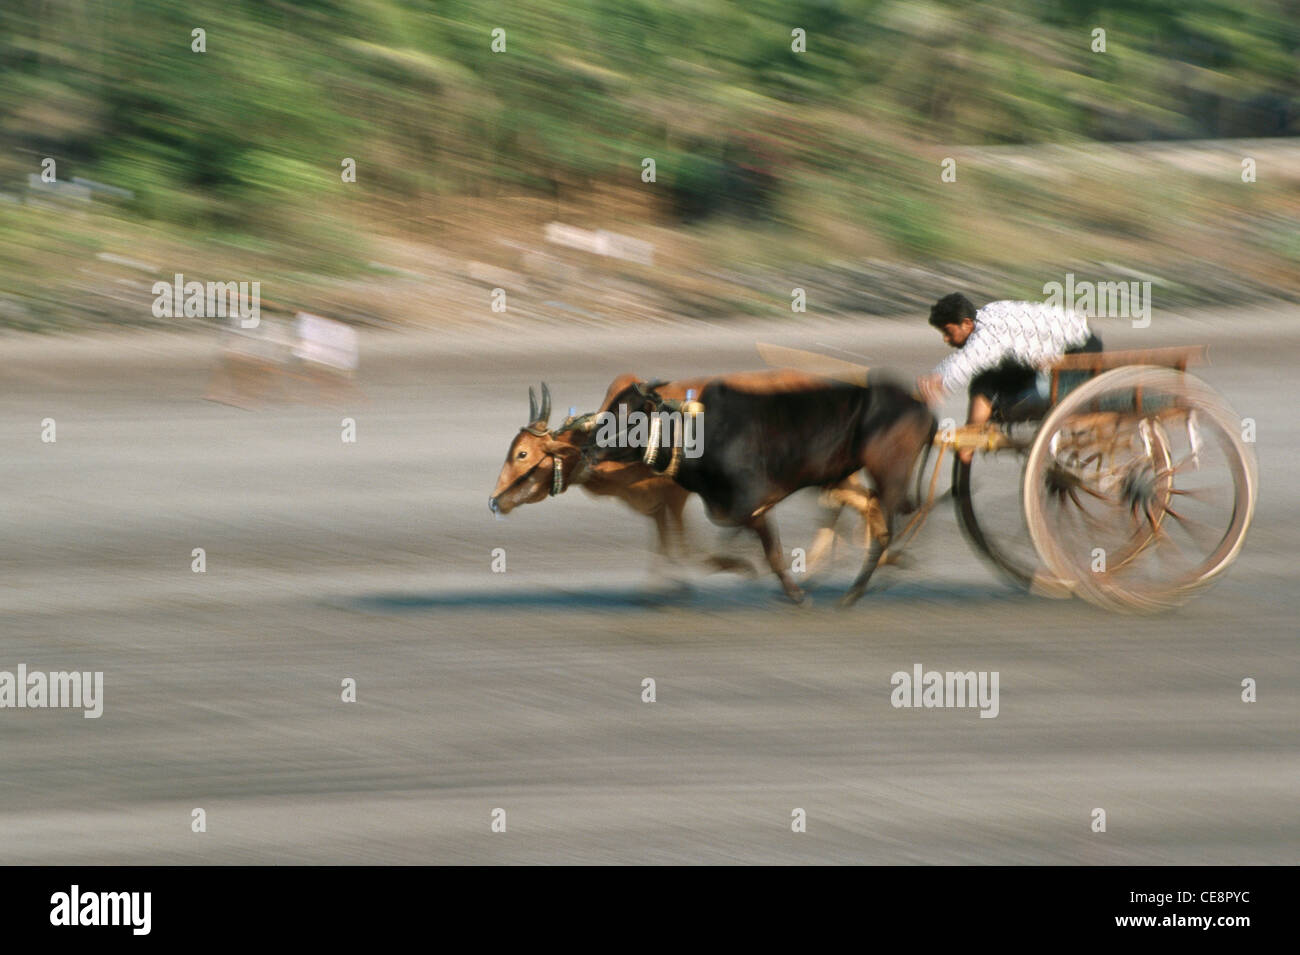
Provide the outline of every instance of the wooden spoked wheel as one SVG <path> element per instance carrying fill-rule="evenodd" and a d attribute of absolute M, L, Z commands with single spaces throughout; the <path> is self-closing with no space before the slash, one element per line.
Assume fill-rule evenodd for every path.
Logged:
<path fill-rule="evenodd" d="M 1220 576 L 1241 550 L 1257 499 L 1257 466 L 1253 452 L 1241 438 L 1241 421 L 1209 386 L 1194 377 L 1167 367 L 1129 366 L 1103 373 L 1067 395 L 1045 419 L 1026 458 L 1022 490 L 1025 522 L 1036 550 L 1051 575 L 1072 582 L 1075 594 L 1108 609 L 1149 612 L 1176 606 Z"/>
<path fill-rule="evenodd" d="M 1032 425 L 1008 428 L 1010 439 L 1007 446 L 988 451 L 977 451 L 970 462 L 964 463 L 954 454 L 952 481 L 953 496 L 958 522 L 969 543 L 1012 585 L 1039 595 L 1058 598 L 1070 596 L 1070 588 L 1048 572 L 1040 558 L 1029 533 L 1020 496 L 1022 477 L 1032 433 L 1021 435 L 1016 432 Z"/>

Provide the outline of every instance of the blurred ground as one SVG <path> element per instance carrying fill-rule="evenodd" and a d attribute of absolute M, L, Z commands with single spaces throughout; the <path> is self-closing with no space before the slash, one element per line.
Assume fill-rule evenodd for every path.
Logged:
<path fill-rule="evenodd" d="M 202 337 L 144 333 L 8 341 L 0 382 L 0 479 L 5 487 L 0 555 L 0 668 L 105 670 L 105 716 L 55 710 L 0 711 L 5 771 L 0 778 L 0 859 L 7 863 L 440 863 L 461 862 L 1296 863 L 1300 665 L 1295 652 L 1300 576 L 1294 560 L 1300 450 L 1294 370 L 1300 357 L 1300 309 L 1158 314 L 1147 332 L 1100 324 L 1109 348 L 1210 341 L 1213 365 L 1202 374 L 1258 425 L 1262 499 L 1248 548 L 1226 580 L 1179 614 L 1135 619 L 1009 593 L 968 550 L 945 506 L 929 522 L 909 568 L 886 568 L 855 610 L 834 610 L 837 587 L 818 592 L 811 610 L 785 606 L 770 579 L 711 578 L 694 597 L 666 604 L 644 603 L 649 525 L 618 506 L 574 491 L 493 522 L 485 505 L 509 441 L 525 417 L 527 385 L 547 379 L 559 410 L 594 407 L 610 377 L 627 369 L 665 377 L 757 367 L 753 341 L 765 339 L 916 374 L 940 359 L 943 346 L 918 316 L 906 323 L 801 316 L 780 324 L 660 322 L 631 334 L 574 316 L 522 326 L 502 320 L 452 333 L 371 334 L 363 340 L 361 383 L 369 399 L 340 410 L 283 406 L 249 414 L 200 400 L 215 348 Z M 891 709 L 889 675 L 918 662 L 928 668 L 1001 671 L 1001 715 L 984 721 L 972 710 Z M 775 512 L 786 547 L 808 543 L 812 502 L 801 498 Z M 696 539 L 712 547 L 719 536 L 692 505 Z M 358 443 L 339 441 L 342 415 L 357 418 Z M 1259 703 L 1240 703 L 1240 681 L 1259 680 Z M 508 573 L 489 573 L 491 548 L 506 548 Z M 342 678 L 356 678 L 359 703 L 339 702 Z M 1108 833 L 1089 832 L 1092 808 L 1107 809 Z M 508 833 L 488 831 L 493 808 L 508 810 Z M 808 810 L 807 834 L 790 833 L 792 808 Z M 42 418 L 57 419 L 58 443 L 40 443 Z M 192 548 L 207 549 L 207 574 L 190 573 Z M 641 679 L 657 680 L 658 703 L 640 703 Z M 208 833 L 190 833 L 192 808 L 207 810 Z"/>

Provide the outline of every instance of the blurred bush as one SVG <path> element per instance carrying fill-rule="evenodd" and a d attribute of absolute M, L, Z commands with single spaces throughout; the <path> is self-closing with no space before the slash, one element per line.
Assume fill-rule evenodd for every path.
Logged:
<path fill-rule="evenodd" d="M 936 146 L 1300 134 L 1300 16 L 1293 0 L 1002 0 L 595 0 L 536 0 L 520 5 L 471 0 L 4 0 L 0 22 L 0 192 L 18 193 L 44 156 L 58 160 L 61 179 L 75 174 L 134 191 L 135 199 L 112 215 L 152 225 L 179 242 L 269 240 L 285 269 L 314 268 L 331 259 L 341 273 L 365 261 L 356 233 L 431 229 L 430 204 L 447 197 L 547 196 L 562 209 L 608 185 L 637 190 L 642 158 L 655 158 L 660 189 L 640 191 L 657 203 L 657 221 L 695 225 L 718 217 L 824 236 L 841 233 L 834 214 L 851 216 L 898 256 L 985 254 L 987 245 L 961 237 L 933 169 Z M 1060 212 L 1018 194 L 1038 187 L 1006 181 L 1006 209 L 1022 206 L 1026 219 Z M 1141 237 L 1140 216 L 1091 210 L 1086 221 Z M 357 183 L 344 186 L 338 175 L 343 157 L 357 160 Z M 194 28 L 205 29 L 207 53 L 190 50 Z M 1091 51 L 1095 28 L 1106 29 L 1106 54 Z M 492 30 L 505 29 L 506 53 L 492 52 Z M 790 47 L 795 28 L 806 33 L 806 52 Z M 12 285 L 32 261 L 13 258 Z"/>
<path fill-rule="evenodd" d="M 709 128 L 727 98 L 725 128 L 776 130 L 808 108 L 844 110 L 932 142 L 997 143 L 1061 138 L 1269 136 L 1300 133 L 1297 10 L 1289 0 L 1264 0 L 1243 6 L 1221 0 L 1013 0 L 995 5 L 954 0 L 757 0 L 751 3 L 539 0 L 514 10 L 484 0 L 335 2 L 318 0 L 7 0 L 0 15 L 0 127 L 9 177 L 35 153 L 64 157 L 88 175 L 110 175 L 138 190 L 150 216 L 253 218 L 266 203 L 311 202 L 344 155 L 358 154 L 366 198 L 505 188 L 557 189 L 557 183 L 623 174 L 628 150 L 661 154 L 674 179 L 670 203 L 685 219 L 770 200 L 777 178 L 799 170 L 762 169 L 744 159 L 744 143 Z M 190 52 L 190 30 L 207 30 L 207 53 Z M 1090 51 L 1094 27 L 1107 29 L 1107 54 Z M 491 29 L 506 29 L 507 53 L 491 51 Z M 807 52 L 790 48 L 794 28 L 807 32 Z M 749 90 L 749 99 L 724 96 L 727 89 Z"/>

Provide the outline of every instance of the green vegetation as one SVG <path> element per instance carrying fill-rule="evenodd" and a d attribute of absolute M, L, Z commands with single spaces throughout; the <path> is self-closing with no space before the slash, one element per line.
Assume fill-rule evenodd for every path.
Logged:
<path fill-rule="evenodd" d="M 1181 200 L 1204 186 L 1194 175 L 1158 184 L 1097 179 L 1079 188 L 960 165 L 961 198 L 938 180 L 938 161 L 959 146 L 1300 135 L 1300 22 L 1289 0 L 1007 0 L 997 3 L 947 0 L 537 0 L 513 5 L 468 0 L 7 0 L 0 13 L 0 191 L 19 195 L 44 156 L 57 159 L 60 179 L 81 176 L 134 191 L 134 199 L 58 214 L 0 207 L 0 290 L 41 314 L 78 254 L 140 246 L 165 259 L 255 263 L 263 273 L 343 279 L 373 277 L 367 244 L 380 235 L 446 247 L 509 231 L 494 203 L 518 196 L 548 201 L 550 216 L 585 210 L 600 195 L 602 216 L 683 231 L 683 242 L 719 218 L 752 239 L 751 250 L 782 246 L 782 257 L 854 256 L 1018 262 L 1035 252 L 1052 262 L 1038 229 L 1077 220 L 1084 235 L 1061 239 L 1070 255 L 1093 255 L 1109 241 L 1149 244 L 1153 257 L 1202 213 Z M 1260 177 L 1270 214 L 1294 223 L 1293 183 Z M 1295 259 L 1294 231 L 1276 225 L 1250 247 L 1259 255 Z M 984 217 L 1019 223 L 1020 234 L 994 244 L 970 226 Z M 647 207 L 640 175 L 643 157 L 656 158 L 657 183 Z M 357 160 L 357 183 L 340 181 L 342 158 Z M 449 201 L 477 200 L 472 225 Z M 206 30 L 206 53 L 190 50 L 195 27 Z M 1094 28 L 1106 29 L 1106 53 L 1092 52 Z M 806 53 L 791 50 L 794 28 L 806 31 Z M 505 29 L 506 52 L 492 51 L 494 28 Z M 1176 207 L 1187 222 L 1163 223 L 1159 215 Z"/>

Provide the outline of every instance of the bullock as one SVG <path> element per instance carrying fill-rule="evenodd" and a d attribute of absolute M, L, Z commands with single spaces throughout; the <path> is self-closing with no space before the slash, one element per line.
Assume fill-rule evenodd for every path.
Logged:
<path fill-rule="evenodd" d="M 528 421 L 512 441 L 488 506 L 493 514 L 505 514 L 522 505 L 542 501 L 577 485 L 594 496 L 613 496 L 655 522 L 658 554 L 667 561 L 685 556 L 683 513 L 690 492 L 672 479 L 638 460 L 594 460 L 591 424 L 596 414 L 570 418 L 553 430 L 550 425 L 551 401 L 549 389 L 543 382 L 541 405 L 530 387 Z M 851 477 L 824 491 L 822 502 L 827 516 L 808 554 L 810 572 L 824 561 L 834 541 L 834 525 L 842 507 L 848 506 L 862 514 L 867 544 L 885 530 L 874 494 Z M 780 391 L 825 386 L 824 379 L 794 371 L 761 371 L 724 376 L 720 379 L 751 391 Z M 658 384 L 656 393 L 669 400 L 683 400 L 692 392 L 699 393 L 712 379 L 703 377 Z M 747 560 L 713 554 L 705 560 L 710 569 L 754 575 L 756 571 Z M 623 374 L 609 385 L 600 411 L 612 410 L 616 398 L 634 386 L 645 384 L 633 374 Z"/>
<path fill-rule="evenodd" d="M 590 435 L 579 426 L 593 416 L 569 419 L 553 430 L 550 425 L 551 399 L 548 386 L 543 382 L 540 408 L 533 388 L 529 389 L 529 419 L 512 441 L 489 503 L 491 513 L 504 515 L 521 506 L 561 494 L 575 484 L 594 496 L 613 496 L 654 521 L 658 555 L 668 562 L 685 556 L 683 512 L 690 493 L 668 477 L 663 476 L 639 461 L 596 463 L 589 454 Z M 706 561 L 713 569 L 755 576 L 755 568 L 746 560 L 713 554 Z M 616 394 L 638 379 L 629 373 L 616 379 L 608 393 Z"/>
<path fill-rule="evenodd" d="M 918 463 L 923 471 L 938 424 L 929 409 L 904 389 L 884 382 L 863 386 L 827 380 L 781 390 L 751 390 L 733 381 L 715 378 L 698 391 L 698 402 L 682 402 L 666 398 L 658 384 L 633 383 L 607 403 L 607 410 L 618 409 L 618 433 L 597 432 L 594 461 L 643 461 L 702 498 L 710 519 L 719 524 L 749 527 L 757 534 L 771 568 L 791 601 L 802 602 L 803 593 L 787 571 L 777 534 L 766 512 L 801 487 L 840 487 L 862 468 L 872 478 L 884 532 L 872 535 L 863 566 L 842 601 L 846 606 L 859 599 L 890 540 L 896 516 L 916 509 L 906 490 Z M 633 411 L 643 414 L 633 428 Z M 671 453 L 661 453 L 661 445 L 672 447 Z"/>

